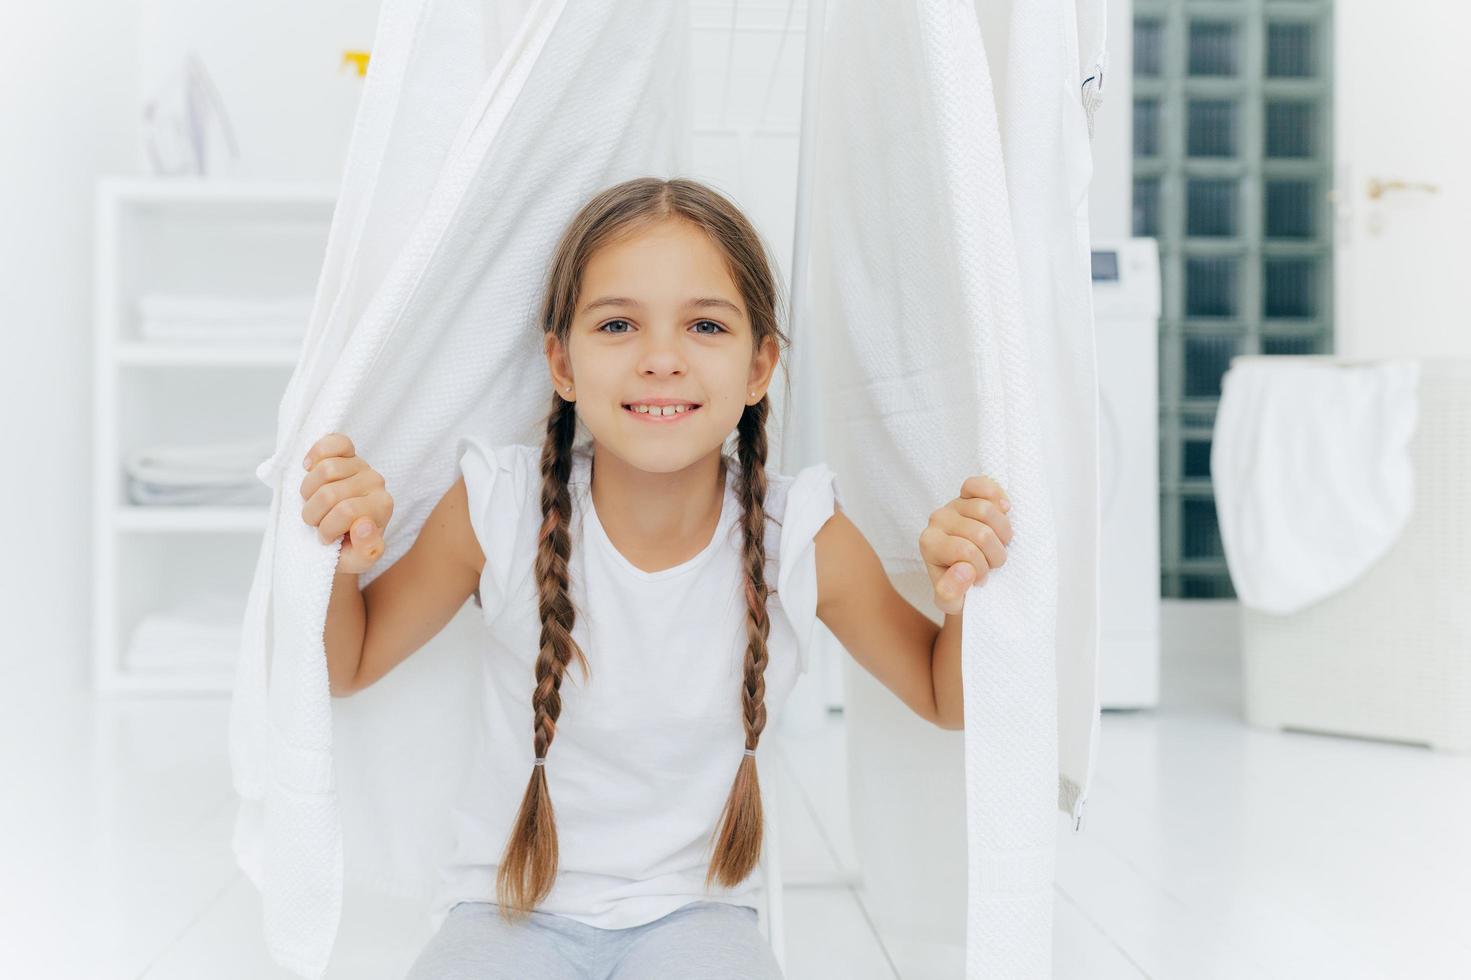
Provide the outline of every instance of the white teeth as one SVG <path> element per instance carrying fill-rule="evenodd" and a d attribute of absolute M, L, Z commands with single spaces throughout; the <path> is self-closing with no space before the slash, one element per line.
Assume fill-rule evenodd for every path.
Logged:
<path fill-rule="evenodd" d="M 652 414 L 665 416 L 682 413 L 694 407 L 690 405 L 670 406 L 661 406 L 636 405 L 631 406 L 632 410 L 640 414 Z"/>

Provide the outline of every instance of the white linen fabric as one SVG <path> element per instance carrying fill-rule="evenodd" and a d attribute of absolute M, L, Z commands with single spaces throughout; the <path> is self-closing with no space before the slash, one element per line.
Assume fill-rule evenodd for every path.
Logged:
<path fill-rule="evenodd" d="M 1234 589 L 1243 605 L 1274 614 L 1294 613 L 1352 584 L 1388 551 L 1410 520 L 1414 502 L 1414 471 L 1410 447 L 1419 416 L 1419 361 L 1408 358 L 1375 363 L 1343 362 L 1296 357 L 1237 358 L 1225 374 L 1212 437 L 1211 470 L 1219 529 Z"/>
<path fill-rule="evenodd" d="M 832 17 L 822 55 L 814 170 L 803 189 L 811 208 L 809 348 L 823 354 L 805 381 L 816 386 L 822 455 L 838 472 L 865 474 L 848 485 L 851 510 L 893 575 L 924 575 L 914 538 L 932 509 L 957 494 L 965 476 L 986 472 L 1008 489 L 1015 535 L 1005 566 L 966 596 L 962 655 L 965 694 L 968 874 L 967 967 L 969 976 L 1050 977 L 1056 809 L 1062 808 L 1078 825 L 1098 739 L 1097 644 L 1098 505 L 1097 395 L 1089 273 L 1087 203 L 1092 164 L 1080 66 L 1102 61 L 1095 47 L 1080 56 L 1073 4 L 1030 1 L 982 5 L 987 36 L 972 2 L 843 5 Z M 1101 46 L 1101 12 L 1085 17 L 1096 41 Z"/>
<path fill-rule="evenodd" d="M 276 961 L 304 977 L 322 976 L 336 939 L 344 880 L 360 880 L 429 901 L 453 848 L 453 792 L 470 761 L 481 623 L 460 621 L 372 689 L 335 703 L 328 694 L 322 628 L 338 552 L 300 519 L 300 458 L 323 433 L 342 430 L 385 477 L 397 500 L 382 561 L 361 579 L 364 586 L 405 553 L 456 471 L 456 434 L 472 431 L 492 445 L 537 444 L 549 390 L 534 311 L 553 243 L 573 214 L 592 193 L 628 177 L 690 172 L 688 6 L 655 0 L 385 0 L 303 352 L 280 405 L 275 453 L 256 472 L 274 493 L 244 621 L 231 718 L 231 760 L 241 805 L 234 838 L 238 861 L 263 894 L 265 938 Z M 804 183 L 814 231 L 798 269 L 810 267 L 811 315 L 790 325 L 795 345 L 817 347 L 831 367 L 821 382 L 822 413 L 796 416 L 796 426 L 823 427 L 823 455 L 836 471 L 863 475 L 846 486 L 852 509 L 892 573 L 914 572 L 923 517 L 975 471 L 995 475 L 1011 492 L 1017 536 L 1008 566 L 967 597 L 964 651 L 971 897 L 968 915 L 971 976 L 1047 976 L 1053 808 L 1079 816 L 1096 742 L 1096 445 L 1086 241 L 1087 129 L 1080 64 L 1071 2 L 1028 0 L 986 7 L 1007 15 L 988 40 L 1006 54 L 988 59 L 971 2 L 915 0 L 903 4 L 834 3 L 820 42 L 824 62 L 815 164 Z M 1007 72 L 993 91 L 987 65 Z"/>
<path fill-rule="evenodd" d="M 1091 144 L 1093 116 L 1103 97 L 1105 5 L 1101 0 L 1015 3 L 1006 39 L 1005 85 L 998 85 L 998 110 L 1031 367 L 1021 384 L 1033 389 L 1043 461 L 1058 541 L 1056 638 L 1058 806 L 1070 816 L 1074 830 L 1080 829 L 1088 790 L 1096 765 L 1101 721 L 1098 678 L 1100 504 L 1098 392 L 1091 280 L 1089 193 L 1093 172 Z M 995 6 L 977 2 L 982 17 Z"/>

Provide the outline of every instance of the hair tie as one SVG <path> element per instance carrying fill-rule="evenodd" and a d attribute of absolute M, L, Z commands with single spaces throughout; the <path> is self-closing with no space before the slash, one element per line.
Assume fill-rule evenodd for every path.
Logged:
<path fill-rule="evenodd" d="M 534 762 L 534 766 L 543 766 L 545 762 L 545 757 L 537 757 Z"/>
<path fill-rule="evenodd" d="M 750 756 L 754 758 L 756 754 L 756 749 L 745 749 L 745 755 Z"/>

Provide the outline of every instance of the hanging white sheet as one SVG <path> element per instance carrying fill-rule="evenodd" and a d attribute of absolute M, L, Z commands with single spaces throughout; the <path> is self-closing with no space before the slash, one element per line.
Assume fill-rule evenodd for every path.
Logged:
<path fill-rule="evenodd" d="M 974 977 L 1050 977 L 1056 808 L 1079 819 L 1098 734 L 1096 669 L 1098 542 L 1096 374 L 1089 274 L 1087 202 L 1092 169 L 1088 119 L 1079 62 L 1098 66 L 1101 55 L 1078 58 L 1072 3 L 1033 0 L 987 5 L 991 35 L 984 44 L 975 6 L 966 2 L 836 4 L 822 51 L 817 146 L 801 198 L 810 209 L 810 314 L 799 324 L 810 353 L 802 381 L 816 389 L 822 453 L 836 471 L 849 473 L 848 507 L 893 575 L 925 574 L 914 541 L 932 509 L 956 495 L 965 476 L 985 472 L 1008 488 L 1015 536 L 1004 567 L 966 595 L 962 661 L 965 686 L 968 874 L 967 975 Z"/>
<path fill-rule="evenodd" d="M 300 458 L 322 433 L 345 430 L 385 477 L 397 500 L 383 560 L 362 579 L 365 586 L 406 551 L 454 474 L 453 443 L 467 429 L 499 441 L 535 441 L 549 391 L 533 309 L 556 235 L 591 193 L 631 176 L 689 174 L 687 5 L 660 0 L 385 0 L 303 353 L 280 406 L 276 453 L 257 470 L 274 495 L 246 615 L 229 735 L 240 810 L 234 842 L 240 863 L 264 896 L 266 942 L 279 962 L 302 976 L 321 976 L 335 943 L 344 880 L 365 880 L 407 896 L 428 897 L 434 868 L 449 844 L 445 819 L 477 707 L 465 699 L 474 624 L 458 624 L 372 689 L 348 700 L 329 699 L 322 629 L 337 552 L 300 519 Z M 880 330 L 869 313 L 845 337 L 817 315 L 791 326 L 795 344 L 812 344 L 842 367 L 827 377 L 847 387 L 827 418 L 797 417 L 797 425 L 823 426 L 836 468 L 863 476 L 848 481 L 885 563 L 911 560 L 922 517 L 974 471 L 996 475 L 1016 500 L 1017 540 L 1007 567 L 966 599 L 965 663 L 971 860 L 970 975 L 1042 977 L 1049 952 L 1053 807 L 1078 812 L 1090 772 L 1097 714 L 1095 675 L 1096 467 L 1091 318 L 1087 305 L 1086 194 L 1090 170 L 1072 3 L 1017 1 L 1009 10 L 1007 87 L 992 94 L 973 6 L 953 0 L 843 4 L 829 9 L 826 63 L 873 74 L 848 99 L 824 100 L 823 120 L 845 115 L 854 130 L 830 136 L 849 158 L 877 151 L 858 178 L 882 190 L 859 214 L 833 207 L 852 186 L 812 195 L 811 278 L 819 309 L 849 310 L 842 286 L 891 314 Z M 862 389 L 922 412 L 933 425 L 922 441 L 897 411 L 871 416 L 867 448 L 845 441 L 831 419 L 858 410 Z M 918 98 L 909 148 L 891 152 L 863 98 L 897 109 L 880 80 Z M 896 222 L 891 265 L 868 267 L 872 253 L 835 246 L 848 231 L 872 247 L 884 216 Z M 864 67 L 852 45 L 882 41 L 894 46 Z M 815 164 L 814 177 L 839 164 L 832 152 Z M 937 241 L 953 249 L 928 268 Z M 894 487 L 913 495 L 896 509 Z M 1035 165 L 1026 182 L 1006 178 Z"/>

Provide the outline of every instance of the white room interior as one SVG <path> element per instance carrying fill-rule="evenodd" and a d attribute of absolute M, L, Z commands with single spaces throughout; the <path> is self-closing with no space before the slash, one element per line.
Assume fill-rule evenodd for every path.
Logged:
<path fill-rule="evenodd" d="M 45 977 L 286 977 L 262 944 L 260 900 L 229 849 L 236 802 L 225 744 L 230 682 L 133 682 L 121 665 L 131 630 L 145 611 L 208 585 L 248 589 L 257 540 L 249 521 L 201 530 L 191 520 L 114 512 L 124 451 L 190 436 L 192 401 L 224 438 L 272 435 L 274 402 L 296 359 L 290 340 L 187 377 L 172 356 L 144 350 L 122 310 L 145 280 L 158 288 L 230 284 L 235 266 L 269 253 L 264 278 L 288 295 L 310 294 L 362 82 L 352 55 L 372 48 L 375 0 L 311 5 L 122 0 L 4 10 L 5 143 L 0 178 L 7 228 L 0 250 L 11 351 L 0 378 L 11 455 L 5 489 L 13 560 L 0 572 L 7 634 L 1 650 L 0 766 L 21 790 L 0 794 L 5 920 L 22 925 L 0 947 L 0 974 Z M 1471 909 L 1471 841 L 1459 819 L 1471 803 L 1471 745 L 1441 738 L 1338 723 L 1330 705 L 1294 724 L 1309 698 L 1277 697 L 1294 678 L 1319 691 L 1339 691 L 1331 656 L 1292 666 L 1288 653 L 1347 624 L 1368 593 L 1346 594 L 1311 623 L 1260 617 L 1234 599 L 1161 594 L 1158 526 L 1142 558 L 1126 546 L 1160 508 L 1155 457 L 1118 477 L 1131 517 L 1104 530 L 1103 597 L 1130 615 L 1104 613 L 1102 745 L 1095 788 L 1080 830 L 1059 817 L 1054 914 L 1054 977 L 1457 977 L 1471 972 L 1471 947 L 1461 926 Z M 1136 18 L 1166 23 L 1322 15 L 1332 29 L 1317 49 L 1333 111 L 1322 216 L 1331 216 L 1331 354 L 1358 359 L 1409 357 L 1452 366 L 1471 356 L 1464 273 L 1471 249 L 1460 230 L 1471 215 L 1471 127 L 1455 125 L 1456 48 L 1471 15 L 1437 6 L 1250 0 L 1241 11 L 1194 0 L 1125 0 L 1108 4 L 1109 70 L 1096 126 L 1089 218 L 1095 248 L 1127 257 L 1160 254 L 1138 228 L 1134 77 Z M 881 798 L 852 799 L 842 702 L 878 689 L 836 650 L 792 698 L 796 709 L 778 733 L 788 976 L 795 978 L 959 978 L 958 911 L 906 914 L 963 894 L 964 839 L 943 815 L 891 850 L 875 837 Z M 743 36 L 777 68 L 744 78 L 697 72 L 701 99 L 729 108 L 696 142 L 702 175 L 750 193 L 753 217 L 779 253 L 790 254 L 799 106 L 802 2 L 741 0 Z M 1123 351 L 1155 353 L 1156 317 L 1098 284 L 1100 386 L 1126 419 L 1111 452 L 1157 450 L 1158 401 Z M 330 977 L 401 977 L 421 940 L 412 907 L 350 890 Z M 1430 633 L 1442 689 L 1403 706 L 1405 732 L 1439 711 L 1471 710 L 1471 636 Z M 186 167 L 189 149 L 167 122 L 144 126 L 144 105 L 178 116 L 192 97 L 209 122 L 210 191 L 155 173 L 159 158 Z M 1370 588 L 1454 603 L 1444 584 L 1465 568 L 1419 565 L 1402 549 L 1377 568 Z M 190 224 L 263 212 L 279 216 L 283 239 L 216 236 L 217 255 L 191 255 Z M 1421 473 L 1465 474 L 1471 413 L 1447 394 L 1441 447 Z M 695 0 L 695 20 L 713 63 L 730 35 L 732 0 Z M 895 712 L 914 743 L 952 749 L 960 733 L 929 730 Z M 909 860 L 932 876 L 873 890 Z M 185 73 L 190 51 L 207 70 L 219 103 Z M 1396 660 L 1356 651 L 1353 670 L 1394 669 Z M 149 281 L 141 256 L 166 256 L 176 270 Z M 1184 287 L 1152 270 L 1141 295 Z M 1409 542 L 1448 537 L 1423 522 Z M 227 131 L 201 105 L 227 107 Z M 936 796 L 959 807 L 962 782 Z"/>

